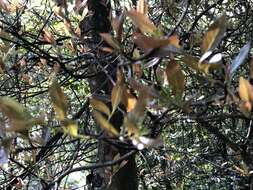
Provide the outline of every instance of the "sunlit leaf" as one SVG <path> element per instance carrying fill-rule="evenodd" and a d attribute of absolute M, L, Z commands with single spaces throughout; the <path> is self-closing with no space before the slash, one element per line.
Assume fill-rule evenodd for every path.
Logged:
<path fill-rule="evenodd" d="M 109 133 L 115 136 L 119 136 L 119 135 L 118 131 L 114 128 L 112 124 L 110 123 L 109 122 L 104 116 L 97 111 L 96 112 L 94 109 L 93 114 L 96 120 L 100 126 L 100 127 L 104 129 Z"/>
<path fill-rule="evenodd" d="M 203 39 L 202 45 L 201 47 L 203 52 L 209 51 L 212 50 L 217 47 L 217 46 L 220 42 L 225 32 L 226 28 L 226 17 L 227 16 L 223 15 L 221 17 L 212 24 L 211 25 L 205 35 Z"/>
<path fill-rule="evenodd" d="M 251 88 L 252 88 L 250 84 L 248 83 L 250 82 L 242 77 L 240 77 L 239 82 L 239 94 L 240 98 L 244 101 L 250 101 L 250 96 Z"/>
<path fill-rule="evenodd" d="M 136 11 L 142 14 L 147 15 L 148 13 L 148 5 L 146 1 L 144 0 L 138 0 L 137 2 Z"/>
<path fill-rule="evenodd" d="M 137 100 L 135 96 L 130 92 L 130 88 L 129 90 L 126 86 L 124 86 L 123 91 L 122 103 L 124 104 L 127 110 L 127 112 L 129 112 L 133 110 L 136 105 Z"/>
<path fill-rule="evenodd" d="M 231 66 L 230 67 L 230 75 L 234 75 L 233 74 L 237 69 L 245 60 L 248 56 L 251 45 L 251 44 L 249 41 L 247 44 L 242 47 L 239 53 L 232 62 Z"/>
<path fill-rule="evenodd" d="M 74 137 L 78 137 L 78 126 L 76 122 L 72 120 L 67 119 L 63 121 L 63 132 L 70 136 Z"/>
<path fill-rule="evenodd" d="M 107 33 L 100 33 L 100 35 L 108 44 L 109 45 L 115 49 L 118 50 L 120 50 L 120 46 L 116 39 L 113 38 L 111 34 Z"/>
<path fill-rule="evenodd" d="M 112 113 L 110 114 L 113 114 L 117 108 L 120 103 L 122 99 L 123 89 L 123 83 L 119 82 L 117 82 L 113 88 L 112 90 L 111 97 L 112 109 Z"/>
<path fill-rule="evenodd" d="M 133 22 L 134 25 L 138 28 L 144 33 L 153 34 L 155 33 L 157 29 L 156 27 L 150 20 L 146 15 L 140 13 L 133 9 L 132 9 L 126 13 L 128 17 L 130 17 Z"/>
<path fill-rule="evenodd" d="M 103 113 L 105 113 L 108 117 L 111 113 L 111 112 L 107 105 L 103 102 L 99 100 L 97 100 L 93 98 L 92 98 L 88 101 L 90 101 L 90 106 L 91 104 L 92 108 Z"/>
<path fill-rule="evenodd" d="M 170 86 L 171 84 L 172 89 L 172 93 L 175 95 L 183 96 L 182 95 L 184 91 L 185 79 L 185 77 L 181 69 L 181 67 L 177 62 L 176 64 L 175 60 L 171 60 L 167 65 L 166 71 L 167 79 Z"/>
<path fill-rule="evenodd" d="M 50 87 L 49 90 L 49 94 L 51 99 L 53 103 L 54 109 L 57 115 L 57 117 L 59 120 L 63 120 L 66 116 L 68 106 L 67 105 L 67 99 L 60 86 L 55 80 Z"/>

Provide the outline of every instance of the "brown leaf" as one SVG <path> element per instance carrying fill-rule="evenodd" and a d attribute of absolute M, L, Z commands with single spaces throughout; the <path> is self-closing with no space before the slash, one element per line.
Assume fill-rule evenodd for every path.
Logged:
<path fill-rule="evenodd" d="M 50 87 L 49 90 L 49 94 L 53 103 L 54 109 L 57 115 L 57 118 L 60 120 L 64 120 L 66 116 L 67 112 L 68 105 L 67 104 L 67 99 L 60 86 L 55 80 Z"/>
<path fill-rule="evenodd" d="M 174 35 L 166 39 L 159 39 L 152 37 L 147 36 L 140 33 L 135 33 L 133 36 L 134 43 L 139 47 L 146 52 L 150 51 L 151 49 L 155 49 L 164 47 L 168 45 L 172 45 L 176 47 L 176 48 L 180 48 L 178 36 L 176 35 Z"/>
<path fill-rule="evenodd" d="M 55 40 L 52 34 L 45 28 L 44 28 L 42 32 L 42 40 L 51 44 L 55 44 Z"/>
<path fill-rule="evenodd" d="M 126 13 L 128 17 L 130 17 L 133 22 L 134 25 L 141 30 L 142 33 L 154 34 L 157 30 L 156 26 L 152 23 L 148 17 L 140 13 L 133 9 L 132 9 Z"/>
<path fill-rule="evenodd" d="M 251 100 L 251 96 L 250 94 L 252 91 L 252 87 L 249 82 L 249 81 L 245 79 L 242 77 L 240 77 L 239 82 L 239 95 L 241 99 L 241 100 L 246 101 L 246 102 Z"/>
<path fill-rule="evenodd" d="M 103 115 L 98 112 L 94 110 L 93 113 L 94 116 L 97 122 L 99 123 L 100 127 L 104 129 L 111 134 L 115 136 L 119 136 L 119 133 L 118 132 L 113 126 L 107 119 L 103 117 Z"/>
<path fill-rule="evenodd" d="M 112 26 L 114 30 L 116 33 L 116 39 L 120 42 L 122 40 L 123 32 L 123 25 L 125 17 L 125 13 L 123 12 L 117 17 L 112 19 Z"/>
<path fill-rule="evenodd" d="M 134 108 L 136 105 L 137 100 L 135 96 L 130 92 L 130 89 L 125 86 L 124 85 L 123 92 L 122 103 L 124 104 L 127 110 L 127 112 L 131 112 Z"/>
<path fill-rule="evenodd" d="M 142 14 L 147 15 L 148 13 L 148 5 L 145 0 L 138 0 L 137 2 L 136 11 Z"/>
<path fill-rule="evenodd" d="M 185 79 L 185 77 L 181 69 L 181 67 L 175 60 L 171 60 L 167 65 L 166 72 L 168 82 L 172 87 L 172 93 L 175 95 L 183 96 L 182 95 L 184 91 Z"/>
<path fill-rule="evenodd" d="M 111 34 L 107 33 L 100 33 L 100 35 L 108 44 L 109 45 L 115 49 L 118 50 L 120 50 L 120 46 L 118 42 L 116 42 L 118 41 L 114 39 Z"/>
<path fill-rule="evenodd" d="M 217 46 L 220 42 L 226 29 L 226 18 L 225 14 L 224 14 L 210 26 L 203 39 L 202 46 L 201 45 L 202 52 L 205 52 L 209 50 L 212 50 L 217 47 Z"/>
<path fill-rule="evenodd" d="M 112 90 L 111 97 L 112 109 L 111 116 L 114 113 L 120 103 L 122 99 L 123 89 L 123 83 L 119 82 L 117 82 L 113 88 Z"/>
<path fill-rule="evenodd" d="M 107 105 L 103 102 L 99 100 L 97 100 L 93 98 L 89 100 L 90 102 L 90 106 L 91 104 L 92 108 L 103 113 L 105 113 L 108 117 L 111 113 L 111 112 Z"/>

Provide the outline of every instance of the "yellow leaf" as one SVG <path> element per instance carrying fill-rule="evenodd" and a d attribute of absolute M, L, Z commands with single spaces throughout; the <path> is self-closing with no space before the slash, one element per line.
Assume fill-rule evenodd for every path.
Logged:
<path fill-rule="evenodd" d="M 226 29 L 226 17 L 224 13 L 218 20 L 217 20 L 212 24 L 211 25 L 208 30 L 203 39 L 202 46 L 201 45 L 202 52 L 205 52 L 209 50 L 212 50 L 217 47 L 217 46 L 220 42 Z"/>
<path fill-rule="evenodd" d="M 63 129 L 64 133 L 65 133 L 70 136 L 74 137 L 78 137 L 78 126 L 76 122 L 72 120 L 67 119 L 63 121 L 63 126 L 64 124 Z"/>
<path fill-rule="evenodd" d="M 111 134 L 115 136 L 119 136 L 119 133 L 118 132 L 113 126 L 107 119 L 103 117 L 103 115 L 98 112 L 94 110 L 93 113 L 94 116 L 96 120 L 100 126 L 100 127 L 104 129 Z"/>
<path fill-rule="evenodd" d="M 120 46 L 116 39 L 113 38 L 111 34 L 107 33 L 100 33 L 100 35 L 108 44 L 109 45 L 115 49 L 118 50 L 120 50 Z"/>
<path fill-rule="evenodd" d="M 100 112 L 104 113 L 109 116 L 111 112 L 109 108 L 108 108 L 106 104 L 99 100 L 97 100 L 93 98 L 89 100 L 90 102 L 90 106 L 91 104 L 92 108 L 98 111 L 102 111 Z"/>
<path fill-rule="evenodd" d="M 185 81 L 185 77 L 181 69 L 181 67 L 177 62 L 176 64 L 175 60 L 171 60 L 167 65 L 166 72 L 168 82 L 172 87 L 172 92 L 175 96 L 176 95 L 182 96 L 184 89 Z"/>
<path fill-rule="evenodd" d="M 54 109 L 57 115 L 57 118 L 60 120 L 64 120 L 66 116 L 68 106 L 67 105 L 67 101 L 66 97 L 61 88 L 59 84 L 55 81 L 54 81 L 49 89 L 49 94 L 53 103 Z"/>
<path fill-rule="evenodd" d="M 157 30 L 156 26 L 153 24 L 147 16 L 140 13 L 133 9 L 131 9 L 131 10 L 127 12 L 127 16 L 130 17 L 133 22 L 133 24 L 141 30 L 141 32 L 150 34 L 154 34 Z"/>
<path fill-rule="evenodd" d="M 112 111 L 111 116 L 114 113 L 120 103 L 122 99 L 123 89 L 123 83 L 121 82 L 117 82 L 113 88 L 112 91 L 111 95 Z"/>

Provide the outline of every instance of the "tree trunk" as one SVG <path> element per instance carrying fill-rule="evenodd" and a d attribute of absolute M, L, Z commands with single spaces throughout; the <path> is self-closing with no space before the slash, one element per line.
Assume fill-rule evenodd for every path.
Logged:
<path fill-rule="evenodd" d="M 132 156 L 122 168 L 116 173 L 111 177 L 112 168 L 104 168 L 94 171 L 93 172 L 93 179 L 91 179 L 92 189 L 96 188 L 97 189 L 122 190 L 138 190 L 138 185 L 137 170 L 135 160 L 135 156 Z M 90 12 L 90 16 L 86 17 L 83 21 L 80 22 L 80 28 L 83 35 L 90 35 L 92 40 L 88 48 L 93 49 L 101 39 L 98 33 L 109 33 L 111 30 L 111 23 L 109 19 L 110 15 L 110 1 L 106 0 L 88 0 L 88 8 Z M 96 93 L 101 92 L 105 93 L 105 95 L 110 95 L 113 86 L 108 78 L 103 72 L 90 79 L 90 88 L 92 93 L 96 91 Z M 119 152 L 121 156 L 127 152 L 104 141 L 100 141 L 98 148 L 98 156 L 100 164 L 101 163 L 112 160 Z M 123 114 L 120 112 L 115 112 L 110 121 L 115 128 L 119 129 L 123 121 Z M 106 61 L 98 63 L 103 66 L 109 64 L 109 67 L 107 67 L 107 73 L 115 80 L 115 73 L 117 68 L 117 64 L 108 63 Z M 92 71 L 98 70 L 97 65 L 91 64 L 90 70 Z M 97 57 L 105 54 L 106 53 L 97 51 Z M 106 136 L 108 134 L 103 134 Z"/>

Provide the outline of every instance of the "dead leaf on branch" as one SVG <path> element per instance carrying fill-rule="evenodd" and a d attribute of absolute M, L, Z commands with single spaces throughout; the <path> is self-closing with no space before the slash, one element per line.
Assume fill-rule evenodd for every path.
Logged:
<path fill-rule="evenodd" d="M 131 11 L 127 11 L 126 15 L 131 18 L 131 21 L 132 19 L 134 25 L 141 30 L 142 33 L 154 34 L 158 29 L 157 28 L 146 15 L 143 14 L 138 12 L 134 9 L 129 10 Z"/>
<path fill-rule="evenodd" d="M 182 71 L 180 64 L 176 63 L 176 61 L 175 60 L 171 60 L 167 65 L 166 72 L 168 82 L 172 87 L 172 93 L 175 95 L 179 95 L 181 97 L 184 91 L 185 81 L 185 77 L 183 72 Z"/>
<path fill-rule="evenodd" d="M 226 19 L 227 19 L 225 14 L 224 14 L 219 18 L 212 24 L 210 26 L 203 39 L 201 48 L 203 53 L 207 51 L 211 51 L 216 48 L 218 44 L 219 44 L 226 30 Z"/>

